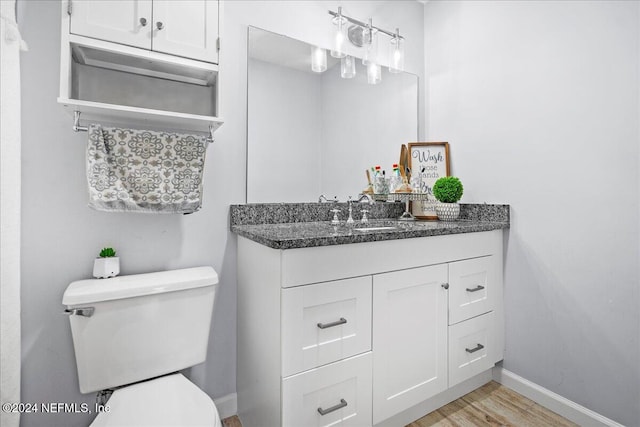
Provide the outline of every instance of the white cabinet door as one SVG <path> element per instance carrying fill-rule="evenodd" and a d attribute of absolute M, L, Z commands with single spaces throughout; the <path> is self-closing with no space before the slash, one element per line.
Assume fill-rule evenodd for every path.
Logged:
<path fill-rule="evenodd" d="M 72 0 L 71 5 L 70 33 L 146 49 L 151 49 L 152 21 L 152 0 L 94 0 L 90 1 L 82 0 Z"/>
<path fill-rule="evenodd" d="M 371 374 L 371 352 L 357 356 L 286 378 L 282 381 L 282 427 L 356 426 L 367 427 L 372 426 L 371 417 L 371 391 L 372 387 Z"/>
<path fill-rule="evenodd" d="M 284 289 L 282 295 L 281 323 L 282 331 L 282 373 L 284 377 L 371 350 L 371 276 L 362 277 Z"/>
<path fill-rule="evenodd" d="M 217 39 L 218 35 L 218 0 L 156 0 L 153 5 L 153 29 L 152 50 L 160 52 L 214 63 L 218 63 Z"/>
<path fill-rule="evenodd" d="M 373 420 L 375 424 L 433 396 L 447 388 L 447 291 L 442 285 L 447 282 L 447 264 L 438 265 L 375 275 L 373 281 L 373 379 L 374 383 L 373 402 Z"/>

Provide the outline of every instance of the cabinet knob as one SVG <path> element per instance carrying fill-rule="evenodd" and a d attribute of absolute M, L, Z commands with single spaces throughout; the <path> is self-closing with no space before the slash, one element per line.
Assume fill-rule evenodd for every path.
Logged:
<path fill-rule="evenodd" d="M 160 21 L 159 20 L 156 24 L 156 26 L 158 30 L 162 30 L 164 28 L 164 24 Z"/>
<path fill-rule="evenodd" d="M 139 21 L 141 25 L 142 27 L 143 25 L 143 27 L 147 25 L 147 19 L 143 17 L 141 17 Z"/>
<path fill-rule="evenodd" d="M 446 290 L 450 289 L 449 288 L 449 284 L 447 283 L 443 283 L 441 286 Z"/>

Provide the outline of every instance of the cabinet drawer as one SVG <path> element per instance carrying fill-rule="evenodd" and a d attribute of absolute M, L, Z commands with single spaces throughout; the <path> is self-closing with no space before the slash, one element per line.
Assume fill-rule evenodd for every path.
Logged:
<path fill-rule="evenodd" d="M 490 368 L 494 365 L 495 341 L 494 312 L 490 312 L 449 327 L 449 375 L 448 386 L 451 387 L 465 380 Z"/>
<path fill-rule="evenodd" d="M 282 427 L 347 426 L 372 426 L 372 367 L 371 352 L 350 358 L 283 379 L 282 390 Z"/>
<path fill-rule="evenodd" d="M 496 297 L 496 269 L 493 255 L 484 257 L 449 263 L 449 324 L 451 325 L 493 310 Z"/>
<path fill-rule="evenodd" d="M 292 288 L 282 289 L 282 376 L 284 377 L 371 350 L 371 276 L 361 277 Z"/>

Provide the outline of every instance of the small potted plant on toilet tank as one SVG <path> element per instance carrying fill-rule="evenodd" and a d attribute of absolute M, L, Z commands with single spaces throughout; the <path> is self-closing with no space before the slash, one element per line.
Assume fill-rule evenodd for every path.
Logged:
<path fill-rule="evenodd" d="M 450 176 L 452 177 L 440 177 L 435 183 L 433 189 L 433 193 L 435 197 L 440 203 L 436 204 L 435 209 L 438 218 L 443 221 L 456 221 L 460 213 L 460 206 L 457 202 L 461 199 L 463 192 L 463 186 L 460 180 L 456 177 Z"/>
<path fill-rule="evenodd" d="M 112 247 L 107 247 L 100 250 L 99 257 L 94 260 L 93 276 L 96 278 L 105 278 L 114 277 L 118 275 L 120 271 L 119 259 L 116 255 L 116 251 Z"/>

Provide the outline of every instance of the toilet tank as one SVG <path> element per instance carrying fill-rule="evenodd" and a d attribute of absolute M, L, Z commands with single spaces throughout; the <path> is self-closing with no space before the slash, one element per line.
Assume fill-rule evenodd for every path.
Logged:
<path fill-rule="evenodd" d="M 82 280 L 71 283 L 64 293 L 62 301 L 69 315 L 81 393 L 87 393 L 128 384 L 170 373 L 204 362 L 206 357 L 213 306 L 218 280 L 217 272 L 211 267 L 192 268 L 102 279 Z"/>

